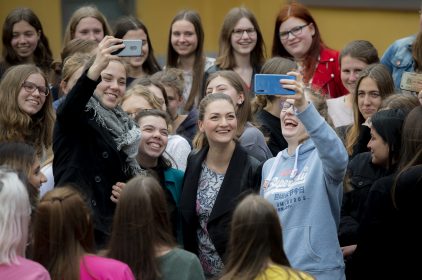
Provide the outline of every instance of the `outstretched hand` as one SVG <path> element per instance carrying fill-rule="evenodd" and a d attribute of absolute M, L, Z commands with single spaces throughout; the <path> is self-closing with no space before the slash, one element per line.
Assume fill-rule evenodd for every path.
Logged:
<path fill-rule="evenodd" d="M 308 102 L 305 97 L 304 90 L 304 86 L 302 80 L 302 76 L 300 73 L 291 71 L 293 72 L 288 72 L 287 75 L 294 76 L 296 77 L 296 80 L 284 79 L 280 79 L 280 84 L 283 88 L 295 91 L 295 95 L 290 95 L 286 98 L 295 100 L 294 105 L 298 110 L 300 112 L 301 112 L 307 108 Z"/>
<path fill-rule="evenodd" d="M 117 56 L 112 54 L 112 52 L 116 51 L 124 47 L 123 40 L 121 39 L 115 38 L 112 36 L 105 36 L 101 42 L 99 43 L 95 59 L 92 65 L 89 69 L 87 75 L 91 80 L 96 80 L 100 77 L 101 71 L 105 69 L 108 65 L 111 59 L 119 58 Z"/>

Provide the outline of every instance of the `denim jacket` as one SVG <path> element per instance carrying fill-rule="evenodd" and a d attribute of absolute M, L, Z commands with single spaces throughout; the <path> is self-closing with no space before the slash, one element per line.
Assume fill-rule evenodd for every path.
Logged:
<path fill-rule="evenodd" d="M 392 75 L 396 89 L 400 89 L 400 84 L 403 72 L 414 72 L 414 64 L 412 54 L 412 45 L 415 40 L 415 35 L 413 35 L 408 37 L 402 38 L 396 41 L 388 47 L 381 59 L 381 63 L 387 66 Z"/>

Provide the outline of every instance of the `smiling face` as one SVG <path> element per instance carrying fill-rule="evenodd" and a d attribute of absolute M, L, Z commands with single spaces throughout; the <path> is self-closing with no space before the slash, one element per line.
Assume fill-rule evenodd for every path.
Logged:
<path fill-rule="evenodd" d="M 241 18 L 234 27 L 231 36 L 231 44 L 235 53 L 241 54 L 250 54 L 256 46 L 257 40 L 257 33 L 252 23 L 249 19 L 245 18 Z M 236 34 L 240 31 L 244 31 L 240 34 Z"/>
<path fill-rule="evenodd" d="M 46 100 L 46 96 L 40 94 L 39 90 L 37 89 L 32 93 L 23 87 L 21 87 L 18 96 L 18 105 L 21 110 L 31 116 L 39 112 L 42 108 Z M 46 87 L 46 82 L 43 76 L 39 73 L 35 73 L 30 75 L 25 81 L 35 84 L 38 87 Z"/>
<path fill-rule="evenodd" d="M 186 20 L 180 20 L 175 22 L 174 22 L 171 28 L 171 43 L 174 50 L 181 56 L 188 56 L 193 55 L 198 45 L 198 40 L 194 25 L 190 22 Z"/>
<path fill-rule="evenodd" d="M 380 95 L 378 87 L 376 83 L 371 77 L 366 77 L 361 80 L 359 85 L 357 95 L 358 93 L 358 107 L 360 112 L 365 120 L 372 115 L 377 112 L 381 105 L 382 101 L 381 95 Z"/>
<path fill-rule="evenodd" d="M 289 145 L 294 144 L 296 145 L 300 143 L 308 137 L 307 131 L 301 121 L 299 120 L 294 112 L 294 104 L 294 99 L 286 99 L 285 101 L 291 104 L 293 104 L 290 108 L 281 110 L 280 117 L 282 134 L 288 143 Z"/>
<path fill-rule="evenodd" d="M 125 40 L 142 40 L 142 52 L 141 56 L 137 57 L 132 57 L 124 58 L 131 68 L 135 68 L 142 67 L 145 61 L 148 56 L 149 51 L 149 47 L 146 34 L 142 29 L 139 29 L 135 30 L 130 30 L 124 35 L 122 39 Z"/>
<path fill-rule="evenodd" d="M 142 134 L 141 141 L 139 147 L 139 158 L 140 162 L 143 167 L 153 167 L 157 165 L 157 161 L 159 156 L 164 152 L 168 142 L 168 129 L 166 121 L 162 117 L 156 116 L 145 116 L 139 119 L 138 122 Z"/>
<path fill-rule="evenodd" d="M 300 60 L 306 55 L 310 48 L 312 44 L 313 38 L 314 33 L 315 35 L 315 30 L 313 24 L 309 24 L 301 29 L 300 34 L 296 35 L 289 34 L 288 38 L 284 40 L 280 39 L 282 44 L 288 53 L 294 57 L 295 59 Z M 280 33 L 290 31 L 295 28 L 306 25 L 308 23 L 303 20 L 299 18 L 294 17 L 290 17 L 280 25 L 279 30 Z"/>
<path fill-rule="evenodd" d="M 378 165 L 385 167 L 388 167 L 389 159 L 389 147 L 388 145 L 373 127 L 371 127 L 371 138 L 367 146 L 370 149 L 371 153 L 371 159 L 373 164 Z"/>
<path fill-rule="evenodd" d="M 228 144 L 233 140 L 236 134 L 237 124 L 237 120 L 234 107 L 228 101 L 224 100 L 217 100 L 208 104 L 205 110 L 204 116 L 202 121 L 200 120 L 198 121 L 198 125 L 201 132 L 205 133 L 205 134 L 210 145 Z"/>
<path fill-rule="evenodd" d="M 41 171 L 40 161 L 38 157 L 36 157 L 35 160 L 30 169 L 30 172 L 28 176 L 28 182 L 34 187 L 38 189 L 41 187 L 42 183 L 48 182 L 46 177 Z"/>
<path fill-rule="evenodd" d="M 75 29 L 74 38 L 78 38 L 82 39 L 95 41 L 99 43 L 104 37 L 104 32 L 102 23 L 97 19 L 93 17 L 85 17 L 80 20 Z"/>
<path fill-rule="evenodd" d="M 244 99 L 244 97 L 243 92 L 239 94 L 226 78 L 219 76 L 218 76 L 211 80 L 208 84 L 206 90 L 206 94 L 210 94 L 220 92 L 218 93 L 223 93 L 231 97 L 233 103 L 237 105 L 243 103 Z"/>
<path fill-rule="evenodd" d="M 125 93 L 126 85 L 126 71 L 122 63 L 116 60 L 111 60 L 108 65 L 101 73 L 101 82 L 97 86 L 95 91 L 95 95 L 99 98 L 103 106 L 107 108 L 112 109 L 116 107 L 120 102 Z"/>
<path fill-rule="evenodd" d="M 31 60 L 34 52 L 38 44 L 40 36 L 37 30 L 27 22 L 25 20 L 21 20 L 13 25 L 13 28 L 11 44 L 12 48 L 21 59 L 27 59 Z"/>
<path fill-rule="evenodd" d="M 345 86 L 349 93 L 353 93 L 355 91 L 356 83 L 358 79 L 359 74 L 367 65 L 366 63 L 358 59 L 354 58 L 349 55 L 345 55 L 341 60 L 341 79 L 344 86 Z"/>

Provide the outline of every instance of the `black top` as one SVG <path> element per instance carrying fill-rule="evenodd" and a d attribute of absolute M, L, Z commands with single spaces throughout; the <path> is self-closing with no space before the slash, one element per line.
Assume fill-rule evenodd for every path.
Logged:
<path fill-rule="evenodd" d="M 285 149 L 288 145 L 282 134 L 281 127 L 280 118 L 273 115 L 265 110 L 261 110 L 256 113 L 256 118 L 260 125 L 264 135 L 268 139 L 267 144 L 274 157 L 281 151 Z"/>
<path fill-rule="evenodd" d="M 105 128 L 99 126 L 95 119 L 93 110 L 86 110 L 86 106 L 100 80 L 92 81 L 84 73 L 69 93 L 57 111 L 57 116 L 53 136 L 53 150 L 54 154 L 53 171 L 56 186 L 61 186 L 67 183 L 72 183 L 85 195 L 93 211 L 96 243 L 100 247 L 105 244 L 109 234 L 115 207 L 115 203 L 110 200 L 112 186 L 117 182 L 125 182 L 132 177 L 123 172 L 127 156 L 124 152 L 118 151 L 111 135 Z"/>

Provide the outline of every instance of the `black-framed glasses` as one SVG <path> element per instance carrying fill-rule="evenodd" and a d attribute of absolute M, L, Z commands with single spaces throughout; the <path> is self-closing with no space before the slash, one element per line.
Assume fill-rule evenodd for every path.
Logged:
<path fill-rule="evenodd" d="M 289 38 L 289 34 L 290 34 L 296 37 L 297 36 L 301 34 L 303 28 L 311 24 L 309 23 L 307 23 L 307 24 L 295 27 L 287 31 L 281 32 L 280 31 L 279 35 L 282 41 L 283 40 L 287 40 Z"/>
<path fill-rule="evenodd" d="M 298 112 L 297 108 L 291 103 L 285 100 L 282 100 L 280 103 L 280 107 L 282 112 L 286 112 L 291 108 L 292 108 L 294 113 L 297 114 Z"/>
<path fill-rule="evenodd" d="M 245 31 L 249 37 L 254 36 L 256 35 L 256 31 L 255 28 L 248 28 L 246 29 L 234 29 L 232 32 L 232 34 L 236 37 L 242 37 Z"/>
<path fill-rule="evenodd" d="M 48 87 L 42 86 L 38 86 L 34 83 L 28 81 L 24 81 L 21 87 L 25 89 L 27 92 L 34 93 L 36 89 L 38 90 L 39 94 L 44 96 L 48 96 L 50 92 L 50 90 Z"/>

